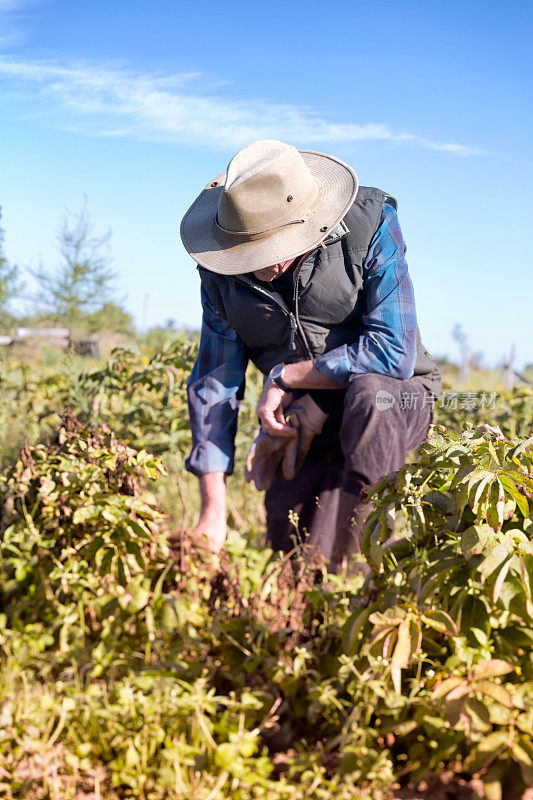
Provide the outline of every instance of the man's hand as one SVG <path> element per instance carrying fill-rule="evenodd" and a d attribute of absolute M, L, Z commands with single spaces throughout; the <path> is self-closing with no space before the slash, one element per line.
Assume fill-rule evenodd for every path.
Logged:
<path fill-rule="evenodd" d="M 226 510 L 226 487 L 225 483 L 226 477 L 223 472 L 212 472 L 199 477 L 201 498 L 201 512 L 199 522 L 193 530 L 193 534 L 206 537 L 209 548 L 213 553 L 219 553 L 223 546 L 227 535 Z"/>
<path fill-rule="evenodd" d="M 288 406 L 292 399 L 292 393 L 283 391 L 274 382 L 267 378 L 257 405 L 257 415 L 261 421 L 261 426 L 264 432 L 272 436 L 296 436 L 296 430 L 285 423 L 284 409 Z"/>
<path fill-rule="evenodd" d="M 313 400 L 310 395 L 308 394 L 293 402 L 285 409 L 285 419 L 296 432 L 296 437 L 281 436 L 260 431 L 252 444 L 246 461 L 245 472 L 245 480 L 254 482 L 258 490 L 268 490 L 277 474 L 288 481 L 293 480 L 303 463 L 315 436 L 321 432 L 327 416 Z"/>
<path fill-rule="evenodd" d="M 297 431 L 285 423 L 284 410 L 292 399 L 292 393 L 283 390 L 267 378 L 257 405 L 257 413 L 261 421 L 262 429 L 265 433 L 274 436 L 296 437 Z"/>

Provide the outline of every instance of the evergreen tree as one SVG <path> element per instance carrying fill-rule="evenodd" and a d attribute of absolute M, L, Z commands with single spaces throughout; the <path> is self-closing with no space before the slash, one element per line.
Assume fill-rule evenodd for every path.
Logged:
<path fill-rule="evenodd" d="M 7 319 L 12 317 L 7 311 L 7 305 L 10 300 L 16 296 L 20 289 L 19 278 L 19 269 L 17 265 L 11 264 L 5 255 L 3 247 L 4 237 L 4 231 L 1 225 L 1 206 L 0 208 L 0 319 L 4 324 Z"/>
<path fill-rule="evenodd" d="M 42 269 L 32 273 L 40 286 L 40 301 L 54 320 L 72 328 L 78 327 L 86 315 L 96 312 L 112 301 L 112 284 L 115 278 L 115 274 L 110 267 L 110 259 L 108 247 L 111 232 L 99 237 L 94 234 L 86 203 L 78 214 L 66 214 L 63 220 L 57 237 L 61 260 L 57 269 L 53 272 Z"/>

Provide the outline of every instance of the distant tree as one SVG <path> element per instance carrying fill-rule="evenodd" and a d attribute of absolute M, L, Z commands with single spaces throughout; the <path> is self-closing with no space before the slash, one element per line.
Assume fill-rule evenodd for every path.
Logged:
<path fill-rule="evenodd" d="M 459 345 L 461 352 L 462 359 L 461 370 L 461 379 L 465 382 L 469 381 L 470 373 L 470 349 L 467 336 L 462 327 L 459 323 L 456 323 L 451 333 L 453 338 Z"/>
<path fill-rule="evenodd" d="M 135 329 L 133 319 L 130 313 L 125 310 L 120 306 L 113 302 L 107 302 L 98 310 L 90 314 L 87 314 L 83 320 L 83 326 L 88 333 L 105 332 L 119 333 L 131 336 L 135 336 Z"/>
<path fill-rule="evenodd" d="M 445 368 L 449 371 L 456 372 L 458 371 L 458 367 L 456 363 L 450 359 L 447 355 L 434 355 L 433 358 L 440 368 Z"/>
<path fill-rule="evenodd" d="M 93 231 L 93 226 L 85 203 L 79 214 L 66 214 L 63 220 L 57 238 L 61 259 L 60 263 L 55 271 L 48 271 L 42 268 L 32 272 L 38 283 L 40 291 L 39 300 L 53 320 L 75 329 L 81 324 L 85 315 L 96 312 L 112 301 L 112 285 L 115 279 L 115 274 L 110 266 L 110 259 L 108 246 L 111 234 L 110 230 L 105 236 L 96 236 Z"/>
<path fill-rule="evenodd" d="M 484 352 L 479 350 L 471 353 L 470 358 L 470 365 L 473 369 L 477 369 L 479 370 L 484 369 Z"/>
<path fill-rule="evenodd" d="M 0 319 L 3 323 L 7 317 L 11 319 L 11 315 L 7 311 L 7 305 L 11 299 L 17 295 L 21 288 L 19 281 L 20 273 L 18 266 L 10 263 L 5 255 L 3 247 L 4 237 L 4 229 L 2 228 L 1 221 L 2 212 L 0 206 Z"/>

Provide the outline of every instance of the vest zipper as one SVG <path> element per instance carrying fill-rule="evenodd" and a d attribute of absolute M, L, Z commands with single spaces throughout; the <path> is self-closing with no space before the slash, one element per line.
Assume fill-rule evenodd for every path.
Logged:
<path fill-rule="evenodd" d="M 299 298 L 298 294 L 299 282 L 299 278 L 302 265 L 306 255 L 303 255 L 296 269 L 294 278 L 293 306 L 294 310 L 295 326 L 298 330 L 306 352 L 307 358 L 312 361 L 313 356 L 303 329 L 299 320 L 298 307 L 298 302 Z"/>
<path fill-rule="evenodd" d="M 233 276 L 233 279 L 260 295 L 267 298 L 276 304 L 288 318 L 290 326 L 290 337 L 288 349 L 293 353 L 296 349 L 295 338 L 298 333 L 308 359 L 312 359 L 312 355 L 309 349 L 304 333 L 298 320 L 297 314 L 294 314 L 284 302 L 276 297 L 267 290 L 255 284 L 251 280 L 238 276 Z"/>
<path fill-rule="evenodd" d="M 297 322 L 294 315 L 291 311 L 289 316 L 291 329 L 290 336 L 289 347 L 289 351 L 296 351 L 295 337 L 297 329 Z"/>

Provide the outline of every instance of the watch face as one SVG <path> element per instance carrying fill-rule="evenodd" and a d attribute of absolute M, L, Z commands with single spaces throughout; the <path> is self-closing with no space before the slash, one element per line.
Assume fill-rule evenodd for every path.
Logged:
<path fill-rule="evenodd" d="M 273 367 L 270 374 L 273 381 L 275 381 L 283 376 L 284 370 L 284 364 L 278 364 Z"/>

